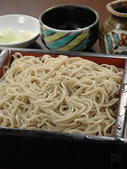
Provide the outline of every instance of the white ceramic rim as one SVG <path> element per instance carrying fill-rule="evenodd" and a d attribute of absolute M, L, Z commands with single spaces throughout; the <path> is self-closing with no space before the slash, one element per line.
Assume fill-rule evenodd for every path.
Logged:
<path fill-rule="evenodd" d="M 63 4 L 55 6 L 54 6 L 47 9 L 41 13 L 39 17 L 39 21 L 41 25 L 45 25 L 43 26 L 51 30 L 53 30 L 57 32 L 62 32 L 60 31 L 65 32 L 78 32 L 84 30 L 89 29 L 98 23 L 99 23 L 99 16 L 98 12 L 94 9 L 88 6 L 76 4 Z M 71 30 L 56 29 L 52 27 L 48 26 L 47 25 L 43 23 L 41 19 L 44 14 L 49 11 L 53 9 L 53 8 L 62 7 L 63 6 L 77 6 L 83 8 L 85 8 L 90 10 L 95 14 L 96 18 L 95 22 L 94 22 L 90 25 L 86 27 L 77 29 L 78 30 L 73 30 L 69 29 Z"/>
<path fill-rule="evenodd" d="M 38 38 L 40 34 L 39 28 L 37 34 L 33 37 L 27 40 L 20 42 L 16 42 L 12 43 L 14 42 L 10 43 L 0 43 L 1 48 L 2 47 L 6 47 L 4 46 L 9 47 L 14 46 L 19 45 L 17 46 L 24 44 L 25 43 L 29 43 L 30 41 L 34 41 L 33 40 Z M 5 16 L 5 18 L 11 16 L 11 17 L 15 16 L 19 17 L 18 16 L 26 17 L 34 20 L 37 22 L 38 22 L 38 28 L 39 26 L 39 20 L 36 18 L 32 16 L 23 14 L 8 14 L 6 15 L 1 15 L 0 18 L 4 18 Z"/>

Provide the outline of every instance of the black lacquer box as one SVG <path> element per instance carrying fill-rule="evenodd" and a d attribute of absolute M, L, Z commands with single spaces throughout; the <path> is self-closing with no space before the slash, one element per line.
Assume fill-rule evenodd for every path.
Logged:
<path fill-rule="evenodd" d="M 95 53 L 79 52 L 69 52 L 47 51 L 42 50 L 22 49 L 16 49 L 1 49 L 0 62 L 0 76 L 1 78 L 4 66 L 8 64 L 9 60 L 9 53 L 21 52 L 24 55 L 42 56 L 44 54 L 49 54 L 52 56 L 57 56 L 60 54 L 64 54 L 70 56 L 77 56 L 85 58 L 95 62 L 99 64 L 103 63 L 112 64 L 116 66 L 124 69 L 124 74 L 123 81 L 121 85 L 121 91 L 118 110 L 117 115 L 115 128 L 113 137 L 109 137 L 86 135 L 61 133 L 31 130 L 27 130 L 6 128 L 0 128 L 0 164 L 1 168 L 33 168 L 56 169 L 68 169 L 72 168 L 80 169 L 84 168 L 95 169 L 93 168 L 102 169 L 126 169 L 127 167 L 126 160 L 127 162 L 127 129 L 126 125 L 127 97 L 127 57 L 123 55 L 108 55 Z"/>

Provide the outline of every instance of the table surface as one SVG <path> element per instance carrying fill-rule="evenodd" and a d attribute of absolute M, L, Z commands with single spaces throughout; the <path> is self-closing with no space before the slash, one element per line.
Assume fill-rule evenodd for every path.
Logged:
<path fill-rule="evenodd" d="M 100 17 L 100 21 L 99 25 L 101 29 L 101 27 L 103 23 L 108 17 L 110 15 L 107 10 L 106 8 L 106 4 L 112 1 L 110 0 L 0 0 L 0 15 L 13 14 L 21 14 L 30 15 L 37 18 L 38 19 L 41 13 L 46 9 L 50 7 L 55 6 L 61 4 L 80 4 L 92 7 L 93 8 L 97 11 Z M 97 41 L 92 48 L 92 50 L 98 53 L 99 52 L 101 52 L 99 45 L 98 39 Z M 43 44 L 42 44 L 41 40 L 38 39 L 37 44 L 40 44 L 38 45 L 34 45 L 33 48 L 43 48 Z"/>

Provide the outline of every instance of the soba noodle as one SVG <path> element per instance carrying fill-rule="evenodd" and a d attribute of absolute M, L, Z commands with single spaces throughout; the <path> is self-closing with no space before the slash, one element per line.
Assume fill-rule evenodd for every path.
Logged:
<path fill-rule="evenodd" d="M 26 56 L 16 59 L 18 54 L 14 54 L 15 58 L 10 67 L 4 74 L 0 81 L 0 126 L 3 127 L 27 129 L 33 129 L 68 133 L 87 134 L 103 136 L 112 136 L 114 127 L 118 101 L 119 99 L 120 88 L 123 74 L 123 70 L 111 65 L 99 65 L 91 61 L 77 57 L 70 57 L 59 55 L 56 59 L 48 55 L 44 55 L 43 57 L 37 58 L 33 56 Z"/>

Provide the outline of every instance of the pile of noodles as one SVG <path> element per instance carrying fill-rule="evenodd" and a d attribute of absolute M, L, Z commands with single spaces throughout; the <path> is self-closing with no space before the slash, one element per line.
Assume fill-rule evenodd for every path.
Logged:
<path fill-rule="evenodd" d="M 48 55 L 44 55 L 43 57 L 37 58 L 33 56 L 26 56 L 16 59 L 12 62 L 11 66 L 4 74 L 0 81 L 0 126 L 3 127 L 27 129 L 31 129 L 61 132 L 71 133 L 111 136 L 113 135 L 113 131 L 119 98 L 120 89 L 123 75 L 123 70 L 111 65 L 99 65 L 91 61 L 77 57 L 70 57 L 59 55 L 56 59 Z"/>

